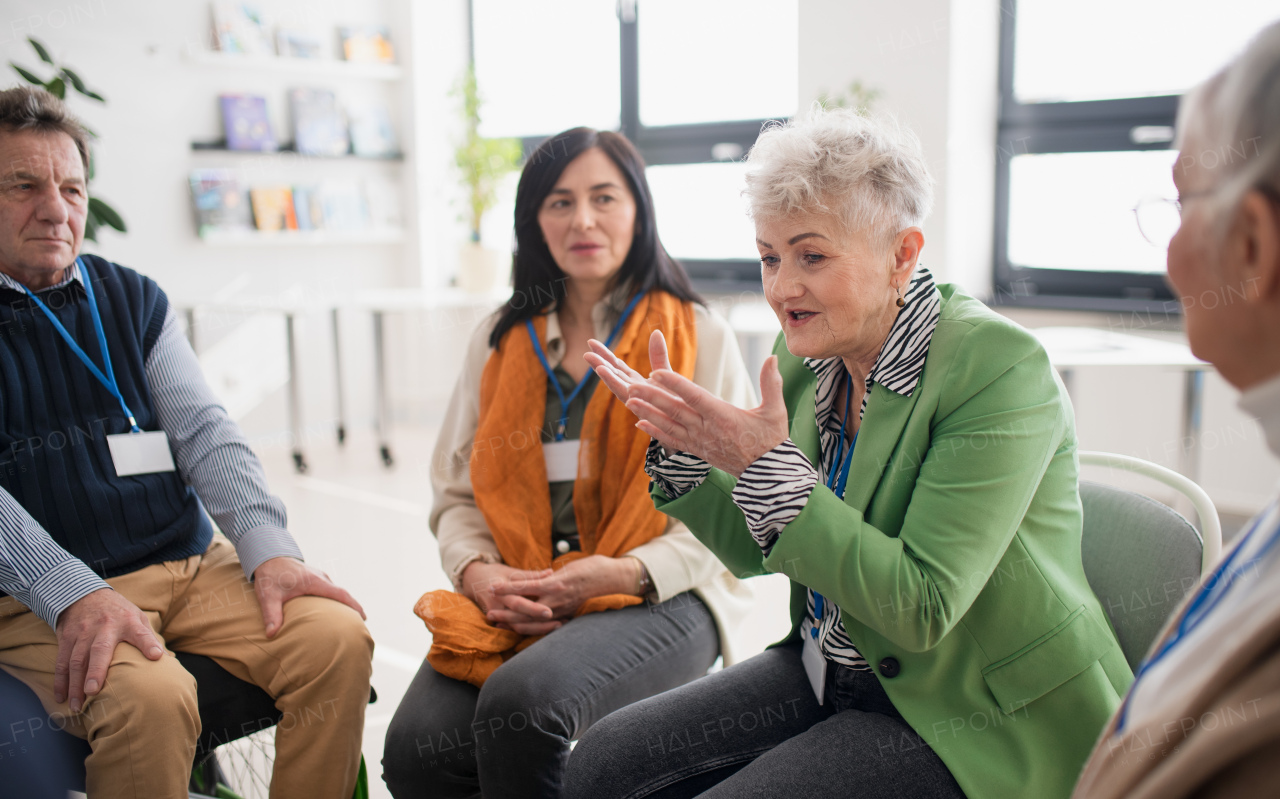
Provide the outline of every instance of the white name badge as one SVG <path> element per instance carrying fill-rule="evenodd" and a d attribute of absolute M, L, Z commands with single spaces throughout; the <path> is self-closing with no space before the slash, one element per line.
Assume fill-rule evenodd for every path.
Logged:
<path fill-rule="evenodd" d="M 825 680 L 828 662 L 823 654 L 819 643 L 810 633 L 811 628 L 802 628 L 803 636 L 802 662 L 814 693 L 820 706 L 824 703 Z"/>
<path fill-rule="evenodd" d="M 131 433 L 106 436 L 117 476 L 121 477 L 142 474 L 174 471 L 175 467 L 166 433 L 162 430 L 153 432 Z"/>
<path fill-rule="evenodd" d="M 549 482 L 570 481 L 577 479 L 580 444 L 580 440 L 564 440 L 543 443 L 544 458 Z"/>

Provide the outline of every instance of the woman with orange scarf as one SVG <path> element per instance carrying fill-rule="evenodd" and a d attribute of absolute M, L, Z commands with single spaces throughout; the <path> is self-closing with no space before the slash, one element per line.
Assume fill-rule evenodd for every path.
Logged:
<path fill-rule="evenodd" d="M 702 676 L 719 655 L 733 662 L 732 634 L 751 595 L 687 529 L 654 509 L 643 467 L 649 440 L 620 401 L 598 387 L 583 357 L 592 338 L 610 338 L 616 353 L 636 369 L 672 368 L 732 404 L 747 407 L 755 402 L 732 330 L 702 304 L 681 267 L 667 255 L 658 238 L 643 161 L 633 145 L 619 134 L 576 127 L 545 141 L 528 159 L 517 191 L 513 295 L 472 337 L 432 461 L 435 498 L 430 521 L 455 590 L 425 593 L 414 608 L 432 633 L 432 647 L 390 724 L 383 761 L 384 779 L 395 797 L 557 797 L 571 741 L 609 712 Z M 671 347 L 653 363 L 647 345 L 654 330 L 662 330 Z"/>

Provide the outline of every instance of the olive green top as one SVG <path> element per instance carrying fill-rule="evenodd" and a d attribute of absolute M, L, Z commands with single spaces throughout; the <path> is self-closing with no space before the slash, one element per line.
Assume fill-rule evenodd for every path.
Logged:
<path fill-rule="evenodd" d="M 553 557 L 564 553 L 554 550 L 558 541 L 568 541 L 572 552 L 580 549 L 573 503 L 574 480 L 549 482 L 552 517 L 552 535 Z M 598 380 L 593 376 L 582 390 L 570 403 L 565 432 L 565 440 L 576 440 L 580 437 L 586 409 Z M 559 396 L 549 379 L 546 385 L 546 407 L 541 437 L 543 444 L 553 441 L 562 411 Z M 576 386 L 576 381 L 560 366 L 556 366 L 553 371 L 565 396 L 569 396 Z"/>

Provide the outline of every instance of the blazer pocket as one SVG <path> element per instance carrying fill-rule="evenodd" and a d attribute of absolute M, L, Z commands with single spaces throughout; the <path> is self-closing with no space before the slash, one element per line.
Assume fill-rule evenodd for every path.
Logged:
<path fill-rule="evenodd" d="M 1009 715 L 1038 699 L 1084 671 L 1105 654 L 1111 646 L 1108 636 L 1082 604 L 1055 628 L 1015 654 L 983 669 L 984 680 L 1003 713 Z"/>

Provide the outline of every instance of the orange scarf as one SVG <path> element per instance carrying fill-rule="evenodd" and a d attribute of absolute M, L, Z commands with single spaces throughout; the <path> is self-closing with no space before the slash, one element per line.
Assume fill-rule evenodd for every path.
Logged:
<path fill-rule="evenodd" d="M 580 438 L 579 473 L 574 485 L 573 504 L 582 550 L 552 559 L 552 514 L 541 440 L 548 378 L 524 324 L 513 327 L 489 356 L 482 374 L 479 419 L 470 467 L 474 495 L 505 564 L 520 570 L 556 569 L 573 560 L 593 554 L 618 557 L 664 533 L 667 518 L 653 507 L 643 466 L 650 437 L 636 428 L 634 416 L 604 385 L 597 385 L 587 406 Z M 459 593 L 441 590 L 424 593 L 413 609 L 432 632 L 433 640 L 427 659 L 437 672 L 479 686 L 506 660 L 540 638 L 493 627 L 476 604 Z M 666 337 L 673 370 L 691 379 L 696 355 L 696 325 L 693 306 L 661 291 L 652 291 L 638 302 L 619 335 L 613 351 L 641 375 L 651 372 L 648 345 L 651 332 L 660 328 Z M 576 611 L 576 615 L 640 604 L 641 597 L 619 594 L 590 598 Z M 540 340 L 545 339 L 546 316 L 537 316 L 533 323 Z"/>

